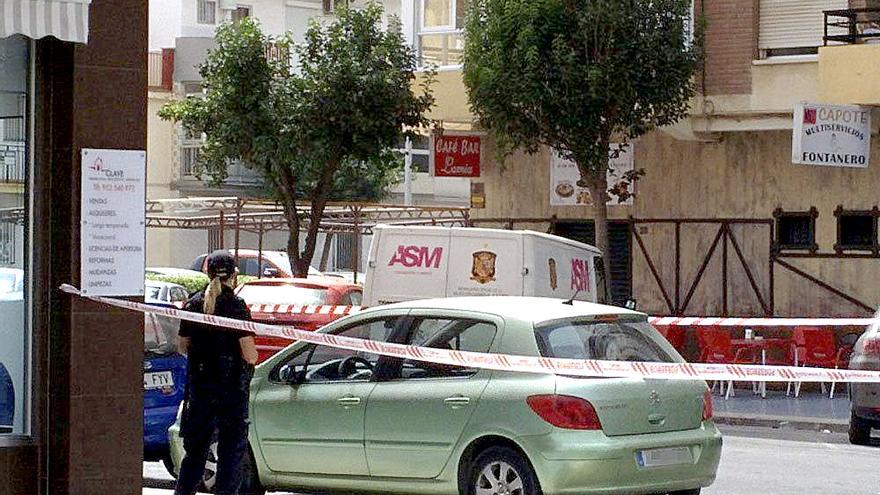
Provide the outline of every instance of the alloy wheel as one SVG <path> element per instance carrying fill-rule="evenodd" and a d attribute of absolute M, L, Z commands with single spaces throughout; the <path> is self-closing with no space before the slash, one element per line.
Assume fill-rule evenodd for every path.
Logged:
<path fill-rule="evenodd" d="M 515 468 L 506 462 L 502 461 L 497 461 L 488 464 L 481 472 L 477 478 L 475 490 L 476 495 L 523 495 L 524 491 L 522 478 Z"/>

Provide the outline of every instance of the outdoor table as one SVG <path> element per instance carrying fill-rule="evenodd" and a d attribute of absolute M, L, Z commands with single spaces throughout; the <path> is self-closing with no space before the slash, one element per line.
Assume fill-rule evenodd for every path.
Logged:
<path fill-rule="evenodd" d="M 771 349 L 776 349 L 787 353 L 792 343 L 792 339 L 780 338 L 769 338 L 758 337 L 750 339 L 731 339 L 731 345 L 734 349 L 741 348 L 746 348 L 759 350 L 761 354 L 761 365 L 767 365 L 767 351 Z M 766 398 L 766 382 L 761 382 L 759 388 L 762 398 Z"/>

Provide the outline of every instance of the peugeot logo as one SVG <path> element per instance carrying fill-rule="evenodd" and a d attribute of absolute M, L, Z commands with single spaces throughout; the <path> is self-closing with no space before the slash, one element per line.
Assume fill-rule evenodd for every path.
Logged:
<path fill-rule="evenodd" d="M 152 367 L 152 363 L 148 361 L 145 361 L 144 364 L 144 369 L 147 370 L 151 369 Z"/>
<path fill-rule="evenodd" d="M 650 394 L 650 395 L 649 399 L 652 404 L 658 405 L 662 402 L 660 396 L 656 390 L 652 390 Z"/>

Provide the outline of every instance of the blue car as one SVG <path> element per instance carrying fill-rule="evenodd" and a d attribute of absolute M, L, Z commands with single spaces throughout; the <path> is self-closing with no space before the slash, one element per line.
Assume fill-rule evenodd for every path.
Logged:
<path fill-rule="evenodd" d="M 0 363 L 0 434 L 7 433 L 11 433 L 13 429 L 13 425 L 15 404 L 15 393 L 12 381 L 8 371 L 2 363 Z"/>
<path fill-rule="evenodd" d="M 174 423 L 179 406 L 184 397 L 187 377 L 187 360 L 178 352 L 177 339 L 179 321 L 159 315 L 146 314 L 144 330 L 145 353 L 144 358 L 144 459 L 148 461 L 162 461 L 170 467 L 169 447 L 167 433 L 169 426 Z M 172 307 L 165 304 L 153 303 L 157 305 Z"/>

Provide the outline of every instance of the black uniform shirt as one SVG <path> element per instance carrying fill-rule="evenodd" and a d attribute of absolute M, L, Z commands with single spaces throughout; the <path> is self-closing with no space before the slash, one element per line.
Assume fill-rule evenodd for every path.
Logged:
<path fill-rule="evenodd" d="M 229 363 L 244 364 L 238 339 L 255 334 L 246 331 L 226 328 L 218 328 L 212 325 L 187 321 L 183 320 L 180 325 L 179 336 L 191 338 L 188 353 L 188 360 L 191 367 L 196 366 L 209 370 L 227 367 Z M 227 286 L 223 286 L 221 294 L 217 297 L 214 315 L 241 320 L 251 320 L 251 314 L 244 300 L 234 295 L 233 290 Z M 204 290 L 191 297 L 184 307 L 184 310 L 200 313 L 204 313 Z"/>

